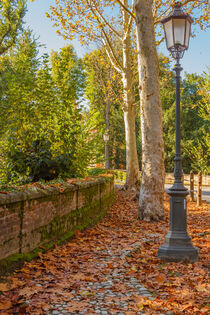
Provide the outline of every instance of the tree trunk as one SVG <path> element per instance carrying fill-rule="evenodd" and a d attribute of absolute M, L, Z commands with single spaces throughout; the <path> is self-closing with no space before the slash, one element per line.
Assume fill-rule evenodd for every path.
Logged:
<path fill-rule="evenodd" d="M 133 77 L 131 68 L 131 43 L 130 30 L 125 37 L 123 41 L 123 69 L 122 78 L 123 86 L 124 102 L 123 106 L 124 116 L 125 131 L 126 145 L 126 171 L 127 169 L 126 182 L 125 187 L 128 189 L 139 190 L 139 168 L 137 152 L 136 137 L 136 129 L 135 124 L 136 120 L 135 105 L 135 99 L 133 89 Z M 123 17 L 124 29 L 127 29 L 129 19 L 129 15 L 126 10 L 122 10 Z M 125 7 L 128 7 L 128 0 L 124 0 Z"/>
<path fill-rule="evenodd" d="M 126 182 L 125 187 L 128 189 L 138 190 L 139 188 L 139 167 L 137 154 L 136 141 L 136 135 L 135 124 L 136 114 L 133 108 L 129 108 L 128 111 L 124 111 L 125 134 L 126 138 L 126 172 L 127 170 L 126 177 Z"/>
<path fill-rule="evenodd" d="M 106 103 L 106 132 L 110 133 L 109 132 L 110 122 L 110 100 L 109 96 L 107 96 Z M 106 141 L 105 144 L 105 169 L 110 169 L 110 165 L 109 148 L 109 141 Z M 109 135 L 110 137 L 110 134 Z"/>
<path fill-rule="evenodd" d="M 137 37 L 139 72 L 140 85 L 139 89 L 140 97 L 141 129 L 142 137 L 142 180 L 140 192 L 139 207 L 138 216 L 140 220 L 144 219 L 148 221 L 162 219 L 164 215 L 164 211 L 163 202 L 165 173 L 164 170 L 164 152 L 162 126 L 162 117 L 159 82 L 159 69 L 158 60 L 155 42 L 154 25 L 152 10 L 153 0 L 135 0 L 135 7 L 137 27 Z"/>

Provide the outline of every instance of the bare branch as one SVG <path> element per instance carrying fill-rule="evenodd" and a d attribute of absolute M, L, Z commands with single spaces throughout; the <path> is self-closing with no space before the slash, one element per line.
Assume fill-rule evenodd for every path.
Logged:
<path fill-rule="evenodd" d="M 94 3 L 94 7 L 96 11 L 105 24 L 105 25 L 109 27 L 112 32 L 121 40 L 122 40 L 122 37 L 110 24 L 104 17 L 98 9 Z M 88 4 L 90 5 L 89 2 Z"/>
<path fill-rule="evenodd" d="M 122 0 L 115 0 L 124 10 L 128 12 L 131 17 L 135 20 L 136 20 L 136 18 L 134 14 L 120 1 Z"/>
<path fill-rule="evenodd" d="M 88 1 L 87 3 L 91 11 L 96 18 L 98 22 L 100 28 L 103 35 L 102 38 L 103 43 L 104 43 L 106 51 L 110 60 L 112 64 L 118 72 L 122 73 L 123 69 L 122 64 L 121 66 L 120 62 L 115 53 L 110 40 L 109 40 L 108 36 L 105 31 L 103 26 L 98 16 L 95 12 L 92 6 Z"/>
<path fill-rule="evenodd" d="M 120 73 L 124 72 L 123 71 L 123 68 L 120 63 L 118 59 L 117 59 L 112 47 L 112 45 L 110 45 L 110 43 L 107 37 L 106 36 L 105 32 L 103 32 L 104 36 L 102 39 L 102 41 L 103 41 L 106 52 L 109 58 L 111 63 L 116 70 Z"/>
<path fill-rule="evenodd" d="M 125 30 L 124 40 L 126 38 L 129 33 L 130 33 L 133 21 L 133 18 L 130 14 L 129 22 L 128 23 L 128 27 L 126 31 Z M 134 0 L 132 2 L 132 12 L 134 12 Z"/>

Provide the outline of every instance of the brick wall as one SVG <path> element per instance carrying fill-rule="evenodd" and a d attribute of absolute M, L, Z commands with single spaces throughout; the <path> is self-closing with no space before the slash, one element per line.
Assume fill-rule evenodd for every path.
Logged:
<path fill-rule="evenodd" d="M 18 257 L 24 256 L 25 253 L 29 253 L 40 248 L 49 248 L 52 241 L 53 245 L 58 240 L 63 240 L 73 235 L 76 230 L 81 230 L 94 223 L 104 216 L 114 200 L 114 188 L 113 177 L 100 177 L 89 182 L 74 184 L 66 184 L 61 193 L 58 188 L 50 187 L 43 190 L 36 188 L 31 191 L 12 193 L 5 195 L 0 195 L 0 262 L 5 261 L 9 257 L 13 257 L 18 254 Z"/>

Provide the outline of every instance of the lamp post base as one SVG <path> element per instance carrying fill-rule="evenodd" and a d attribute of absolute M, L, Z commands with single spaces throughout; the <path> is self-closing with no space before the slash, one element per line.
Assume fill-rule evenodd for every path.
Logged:
<path fill-rule="evenodd" d="M 194 247 L 191 241 L 191 237 L 189 236 L 187 231 L 186 212 L 186 197 L 189 193 L 187 189 L 181 184 L 175 184 L 167 191 L 170 196 L 170 229 L 168 233 L 165 238 L 165 244 L 161 245 L 158 251 L 158 258 L 165 261 L 185 261 L 194 262 L 198 260 L 198 251 L 196 247 Z"/>
<path fill-rule="evenodd" d="M 172 261 L 177 262 L 179 261 L 194 262 L 198 260 L 198 252 L 197 248 L 194 247 L 191 242 L 191 239 L 187 233 L 180 238 L 175 236 L 176 235 L 170 236 L 170 231 L 169 233 L 165 239 L 165 243 L 161 246 L 160 247 L 158 251 L 158 258 L 164 261 Z"/>

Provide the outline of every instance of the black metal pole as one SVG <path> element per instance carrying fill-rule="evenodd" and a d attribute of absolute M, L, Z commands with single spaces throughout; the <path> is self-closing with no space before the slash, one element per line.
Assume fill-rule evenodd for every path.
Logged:
<path fill-rule="evenodd" d="M 192 245 L 191 238 L 187 232 L 187 214 L 186 197 L 189 193 L 182 183 L 182 164 L 180 144 L 181 139 L 180 124 L 180 74 L 182 69 L 179 62 L 178 58 L 174 69 L 176 73 L 176 139 L 175 149 L 176 149 L 175 155 L 174 182 L 173 186 L 167 191 L 170 196 L 170 229 L 165 239 L 165 243 L 159 248 L 158 253 L 158 257 L 163 260 L 168 261 L 190 261 L 192 262 L 198 260 L 198 252 L 196 248 Z"/>
<path fill-rule="evenodd" d="M 178 59 L 174 69 L 176 73 L 176 119 L 175 123 L 176 129 L 176 143 L 175 148 L 176 146 L 175 155 L 175 167 L 174 171 L 175 183 L 176 183 L 180 186 L 181 183 L 181 187 L 183 186 L 181 178 L 182 178 L 182 166 L 181 153 L 180 144 L 181 140 L 181 136 L 180 131 L 181 133 L 180 126 L 180 81 L 181 77 L 180 74 L 182 70 L 181 65 L 180 67 L 179 59 Z"/>

